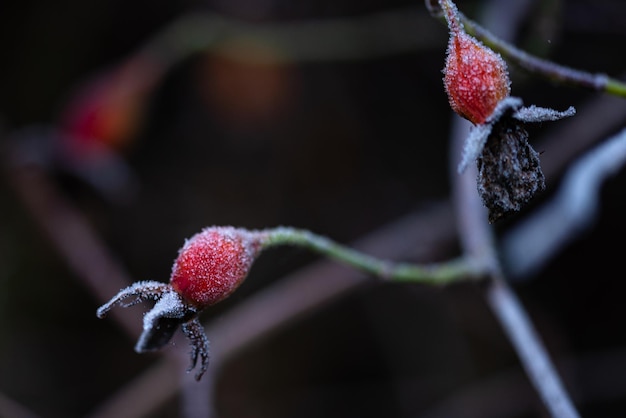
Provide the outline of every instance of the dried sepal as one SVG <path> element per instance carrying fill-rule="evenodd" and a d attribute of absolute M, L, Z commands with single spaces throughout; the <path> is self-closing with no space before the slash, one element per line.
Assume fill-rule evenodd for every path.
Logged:
<path fill-rule="evenodd" d="M 209 362 L 209 341 L 204 331 L 204 329 L 198 318 L 196 317 L 182 325 L 182 330 L 187 339 L 190 341 L 191 348 L 190 357 L 190 364 L 186 372 L 190 372 L 196 367 L 199 357 L 200 359 L 200 367 L 195 376 L 196 380 L 200 380 L 201 376 L 206 372 Z"/>
<path fill-rule="evenodd" d="M 521 98 L 509 96 L 499 102 L 490 116 L 486 119 L 485 123 L 471 127 L 469 134 L 465 141 L 462 158 L 457 170 L 460 174 L 466 169 L 468 165 L 477 159 L 481 154 L 488 139 L 492 133 L 493 125 L 499 121 L 504 117 L 511 118 L 523 123 L 536 123 L 548 121 L 554 121 L 575 115 L 576 112 L 574 107 L 570 107 L 564 111 L 560 111 L 548 108 L 539 107 L 534 105 L 523 107 L 523 102 Z"/>
<path fill-rule="evenodd" d="M 139 281 L 121 290 L 105 304 L 98 308 L 97 313 L 97 317 L 102 319 L 114 306 L 119 305 L 123 307 L 130 307 L 144 300 L 150 299 L 155 300 L 159 299 L 165 291 L 169 290 L 169 286 L 165 283 L 156 281 Z M 129 302 L 125 301 L 130 298 L 133 299 Z"/>
<path fill-rule="evenodd" d="M 549 121 L 555 121 L 575 115 L 575 109 L 572 105 L 564 111 L 558 111 L 553 109 L 540 107 L 533 105 L 521 108 L 515 111 L 512 116 L 517 120 L 528 123 L 535 123 Z"/>
<path fill-rule="evenodd" d="M 143 331 L 135 347 L 136 352 L 141 353 L 158 350 L 169 342 L 180 324 L 186 320 L 195 316 L 197 312 L 194 308 L 185 303 L 177 293 L 168 287 L 162 294 L 152 309 L 145 314 L 143 318 Z"/>

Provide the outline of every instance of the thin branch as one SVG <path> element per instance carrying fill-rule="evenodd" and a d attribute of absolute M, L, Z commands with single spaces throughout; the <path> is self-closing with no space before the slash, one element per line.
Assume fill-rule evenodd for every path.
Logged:
<path fill-rule="evenodd" d="M 626 159 L 626 128 L 619 133 L 587 153 L 572 166 L 566 175 L 557 193 L 549 202 L 545 204 L 531 217 L 522 221 L 511 230 L 502 242 L 502 252 L 507 262 L 507 269 L 513 276 L 523 276 L 531 274 L 541 267 L 561 248 L 582 232 L 594 220 L 598 210 L 600 198 L 600 188 L 606 178 L 622 168 Z M 523 253 L 521 257 L 516 256 Z"/>
<path fill-rule="evenodd" d="M 153 37 L 140 52 L 158 56 L 171 63 L 191 54 L 221 47 L 225 41 L 236 40 L 265 46 L 291 62 L 302 62 L 332 60 L 347 60 L 371 58 L 430 48 L 443 38 L 443 34 L 435 29 L 436 24 L 420 8 L 406 7 L 357 17 L 343 18 L 315 19 L 305 21 L 274 23 L 252 23 L 227 17 L 216 13 L 197 13 L 187 14 L 174 21 Z M 250 60 L 250 54 L 245 55 L 246 50 L 236 57 L 244 60 Z"/>
<path fill-rule="evenodd" d="M 284 245 L 293 245 L 303 247 L 341 262 L 375 276 L 391 281 L 420 283 L 438 285 L 446 284 L 464 280 L 480 278 L 482 273 L 471 259 L 455 259 L 445 262 L 427 265 L 422 265 L 407 263 L 397 263 L 368 255 L 349 247 L 337 243 L 326 237 L 315 234 L 311 231 L 286 227 L 281 227 L 262 231 L 268 236 L 264 240 L 264 247 Z"/>

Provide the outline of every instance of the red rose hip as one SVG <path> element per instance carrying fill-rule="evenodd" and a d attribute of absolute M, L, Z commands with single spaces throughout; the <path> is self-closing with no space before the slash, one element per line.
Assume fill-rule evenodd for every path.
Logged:
<path fill-rule="evenodd" d="M 458 17 L 458 11 L 452 2 L 441 1 L 450 30 L 450 37 L 444 74 L 444 84 L 452 109 L 461 116 L 476 124 L 483 124 L 492 113 L 499 102 L 510 94 L 510 84 L 506 64 L 498 54 L 487 47 L 471 36 L 464 32 Z"/>
<path fill-rule="evenodd" d="M 214 304 L 228 297 L 243 281 L 247 275 L 255 258 L 260 250 L 260 242 L 259 235 L 247 230 L 233 227 L 209 227 L 187 240 L 181 249 L 173 267 L 170 282 L 174 290 L 187 302 L 201 309 Z"/>

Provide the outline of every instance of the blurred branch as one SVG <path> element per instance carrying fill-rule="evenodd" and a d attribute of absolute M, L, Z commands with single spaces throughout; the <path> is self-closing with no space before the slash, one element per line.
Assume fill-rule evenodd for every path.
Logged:
<path fill-rule="evenodd" d="M 531 416 L 536 404 L 532 398 L 524 375 L 518 370 L 510 369 L 477 382 L 473 382 L 461 390 L 436 404 L 419 417 L 424 418 L 443 418 L 463 416 L 465 418 L 489 418 L 523 416 Z M 626 394 L 626 347 L 616 347 L 618 348 L 558 359 L 559 368 L 567 376 L 575 376 L 582 384 L 574 388 L 573 394 L 579 403 L 609 402 L 622 400 Z"/>
<path fill-rule="evenodd" d="M 289 61 L 301 62 L 327 60 L 350 60 L 360 58 L 371 58 L 432 47 L 445 40 L 445 32 L 438 30 L 435 22 L 420 8 L 410 7 L 357 17 L 324 19 L 282 23 L 249 23 L 212 13 L 198 13 L 185 15 L 172 23 L 159 33 L 143 48 L 142 52 L 159 56 L 170 62 L 174 62 L 185 56 L 212 48 L 227 40 L 240 40 L 263 44 L 276 49 Z M 250 58 L 244 56 L 240 56 L 245 60 Z"/>
<path fill-rule="evenodd" d="M 22 405 L 18 403 L 4 394 L 0 392 L 0 417 L 21 418 L 38 418 L 38 415 L 37 415 Z"/>
<path fill-rule="evenodd" d="M 133 281 L 118 263 L 113 254 L 106 250 L 106 246 L 98 237 L 82 214 L 68 201 L 64 199 L 53 183 L 48 178 L 46 172 L 37 166 L 17 166 L 11 160 L 6 164 L 9 168 L 7 173 L 14 189 L 33 219 L 44 232 L 65 261 L 73 271 L 76 279 L 92 293 L 98 301 L 106 301 L 110 296 Z M 130 318 L 129 314 L 119 310 L 112 314 L 125 331 L 134 338 L 141 332 L 140 324 Z"/>
<path fill-rule="evenodd" d="M 472 256 L 483 263 L 490 276 L 485 292 L 486 298 L 493 313 L 499 321 L 517 353 L 526 372 L 552 416 L 556 418 L 579 417 L 542 343 L 524 309 L 514 293 L 507 284 L 498 259 L 492 230 L 487 222 L 487 214 L 476 191 L 476 167 L 473 166 L 461 174 L 454 174 L 454 194 L 460 238 L 467 256 Z M 462 148 L 465 136 L 462 129 L 459 125 L 453 135 L 455 145 L 452 147 L 455 160 Z M 450 165 L 456 167 L 456 161 Z"/>
<path fill-rule="evenodd" d="M 626 128 L 616 135 L 585 154 L 568 171 L 556 195 L 528 218 L 522 221 L 513 228 L 502 242 L 502 252 L 507 262 L 507 268 L 513 276 L 523 276 L 531 274 L 544 265 L 557 251 L 574 238 L 594 220 L 598 210 L 600 198 L 600 189 L 604 180 L 624 166 L 626 159 Z M 517 256 L 523 254 L 522 258 Z"/>
<path fill-rule="evenodd" d="M 598 95 L 577 106 L 577 113 L 575 118 L 566 119 L 544 131 L 544 135 L 535 142 L 536 149 L 541 150 L 541 165 L 548 183 L 556 181 L 561 173 L 566 169 L 568 165 L 590 147 L 606 138 L 618 129 L 622 127 L 626 118 L 626 101 L 614 96 L 606 95 Z"/>
<path fill-rule="evenodd" d="M 597 96 L 580 106 L 576 118 L 568 119 L 546 132 L 536 145 L 542 152 L 542 168 L 548 182 L 556 182 L 560 175 L 571 162 L 595 143 L 601 142 L 601 138 L 606 137 L 618 127 L 622 126 L 626 113 L 626 101 L 613 96 Z M 499 244 L 502 250 L 500 254 L 510 279 L 518 280 L 531 279 L 538 270 L 565 245 L 566 241 L 561 241 L 561 246 L 553 248 L 551 253 L 545 257 L 536 257 L 533 248 L 512 251 L 512 248 L 528 248 L 529 243 L 525 235 L 521 234 L 518 226 L 514 226 L 503 233 Z M 541 216 L 541 209 L 528 214 L 523 221 L 531 225 L 535 222 L 533 218 L 537 214 Z M 558 223 L 568 222 L 567 217 L 558 218 Z M 567 234 L 571 232 L 562 231 Z M 575 235 L 574 231 L 570 233 Z"/>

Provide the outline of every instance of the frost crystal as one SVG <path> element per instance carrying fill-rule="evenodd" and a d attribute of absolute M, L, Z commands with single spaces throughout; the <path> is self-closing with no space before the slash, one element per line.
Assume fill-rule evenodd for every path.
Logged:
<path fill-rule="evenodd" d="M 164 293 L 151 310 L 144 315 L 143 324 L 143 331 L 134 349 L 139 353 L 156 350 L 162 347 L 170 341 L 178 326 L 186 317 L 188 318 L 192 312 L 187 308 L 178 294 L 172 291 L 168 291 Z"/>

